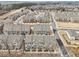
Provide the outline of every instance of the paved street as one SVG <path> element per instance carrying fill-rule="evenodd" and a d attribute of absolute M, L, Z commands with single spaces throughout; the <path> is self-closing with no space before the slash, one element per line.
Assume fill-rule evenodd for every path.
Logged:
<path fill-rule="evenodd" d="M 55 37 L 58 43 L 60 48 L 63 55 L 63 56 L 68 57 L 69 57 L 69 56 L 66 49 L 63 44 L 60 37 L 59 36 L 57 27 L 56 22 L 54 18 L 53 16 L 53 22 L 52 26 L 55 26 L 53 27 L 55 31 L 54 34 L 55 32 Z"/>

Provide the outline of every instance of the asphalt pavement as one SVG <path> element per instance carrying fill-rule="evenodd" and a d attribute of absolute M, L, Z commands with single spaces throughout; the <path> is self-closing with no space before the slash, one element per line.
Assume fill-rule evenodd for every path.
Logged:
<path fill-rule="evenodd" d="M 53 33 L 55 33 L 55 37 L 58 43 L 63 56 L 65 57 L 69 57 L 68 53 L 63 43 L 62 42 L 60 37 L 59 36 L 57 26 L 56 22 L 53 16 L 52 20 L 53 19 L 52 25 L 55 32 Z"/>

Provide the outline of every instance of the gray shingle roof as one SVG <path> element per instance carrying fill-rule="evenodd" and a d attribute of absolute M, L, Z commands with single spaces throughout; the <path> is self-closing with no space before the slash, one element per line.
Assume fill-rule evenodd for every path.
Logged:
<path fill-rule="evenodd" d="M 32 31 L 33 30 L 34 31 L 51 31 L 50 26 L 51 25 L 45 24 L 37 24 L 33 25 Z"/>
<path fill-rule="evenodd" d="M 4 31 L 30 31 L 30 26 L 25 24 L 16 24 L 8 23 L 4 25 Z"/>

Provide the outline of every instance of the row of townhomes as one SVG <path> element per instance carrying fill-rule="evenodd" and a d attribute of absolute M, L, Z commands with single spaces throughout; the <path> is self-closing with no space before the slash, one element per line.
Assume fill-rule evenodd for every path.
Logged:
<path fill-rule="evenodd" d="M 12 51 L 21 51 L 19 52 L 17 52 L 17 54 L 21 52 L 22 51 L 26 54 L 29 53 L 32 55 L 30 56 L 36 56 L 34 55 L 41 56 L 46 56 L 44 55 L 49 56 L 62 56 L 59 46 L 54 36 L 52 22 L 52 17 L 53 17 L 51 13 L 48 11 L 43 12 L 45 11 L 40 12 L 42 11 L 38 12 L 39 11 L 32 11 L 26 8 L 22 8 L 22 10 L 18 11 L 20 12 L 14 13 L 15 14 L 9 16 L 4 20 L 0 22 L 0 50 L 8 51 L 6 50 L 8 50 L 11 55 L 12 53 Z M 14 54 L 14 56 L 19 56 L 15 54 Z M 6 56 L 5 54 L 4 56 Z M 39 54 L 41 55 L 38 55 Z"/>

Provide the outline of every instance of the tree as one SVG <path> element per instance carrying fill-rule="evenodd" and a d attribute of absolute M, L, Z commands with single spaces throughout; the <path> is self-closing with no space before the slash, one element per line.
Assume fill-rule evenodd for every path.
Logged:
<path fill-rule="evenodd" d="M 6 43 L 6 50 L 7 48 L 9 55 L 10 53 L 11 55 L 10 50 L 8 43 L 8 39 L 7 41 L 8 37 L 8 35 L 5 43 Z"/>
<path fill-rule="evenodd" d="M 22 42 L 20 48 L 20 50 L 21 48 L 24 55 L 25 47 L 25 40 L 24 39 L 25 35 L 23 35 L 22 38 Z"/>
<path fill-rule="evenodd" d="M 25 48 L 25 40 L 22 40 L 22 44 L 23 52 L 24 54 Z"/>
<path fill-rule="evenodd" d="M 0 5 L 0 10 L 2 10 L 1 3 Z"/>

